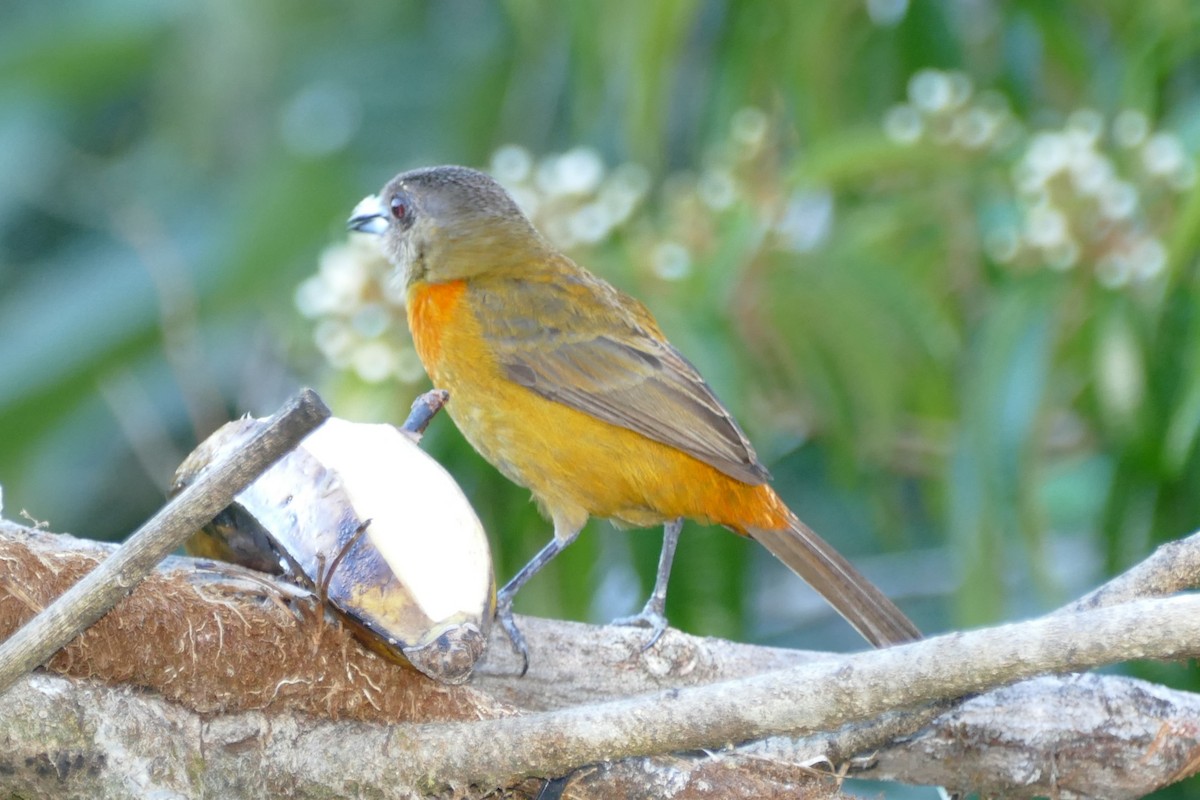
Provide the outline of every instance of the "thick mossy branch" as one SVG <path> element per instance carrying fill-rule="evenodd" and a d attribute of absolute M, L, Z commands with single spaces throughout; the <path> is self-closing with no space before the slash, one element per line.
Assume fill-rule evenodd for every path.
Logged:
<path fill-rule="evenodd" d="M 228 565 L 173 557 L 107 615 L 55 655 L 48 665 L 51 671 L 75 677 L 150 688 L 185 708 L 208 715 L 253 710 L 296 711 L 324 718 L 385 722 L 473 719 L 510 713 L 505 706 L 472 688 L 445 686 L 382 659 L 362 647 L 336 620 L 319 611 L 313 597 L 257 573 Z M 0 527 L 0 562 L 5 579 L 0 590 L 0 638 L 8 636 L 103 558 L 109 547 L 64 536 Z"/>
<path fill-rule="evenodd" d="M 0 645 L 0 693 L 9 687 L 16 679 L 42 663 L 109 611 L 170 553 L 233 501 L 234 497 L 331 415 L 329 410 L 314 391 L 304 389 L 291 399 L 249 441 L 213 465 L 174 497 L 112 553 L 49 602 L 28 625 L 10 634 Z"/>

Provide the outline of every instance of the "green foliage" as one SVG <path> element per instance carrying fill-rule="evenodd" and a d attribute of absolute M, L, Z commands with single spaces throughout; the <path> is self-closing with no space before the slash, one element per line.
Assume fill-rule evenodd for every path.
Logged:
<path fill-rule="evenodd" d="M 399 420 L 422 388 L 398 313 L 374 283 L 369 331 L 362 307 L 298 313 L 295 290 L 344 243 L 343 222 L 355 202 L 402 168 L 446 161 L 493 167 L 540 206 L 535 218 L 584 263 L 644 300 L 743 422 L 798 513 L 858 560 L 932 630 L 1048 610 L 1200 522 L 1200 339 L 1196 271 L 1200 205 L 1194 153 L 1200 145 L 1200 9 L 1188 0 L 1128 2 L 663 2 L 225 3 L 100 2 L 8 3 L 0 27 L 0 448 L 0 483 L 10 518 L 23 509 L 59 529 L 119 538 L 155 510 L 172 467 L 193 443 L 234 412 L 267 413 L 299 383 L 316 384 L 342 417 Z M 796 640 L 796 624 L 762 587 L 792 586 L 751 545 L 689 525 L 669 602 L 672 620 L 693 632 Z M 521 596 L 521 610 L 598 620 L 636 610 L 651 585 L 658 534 L 614 534 L 597 524 Z M 465 485 L 492 535 L 502 581 L 550 535 L 527 497 L 474 455 L 447 420 L 436 421 L 427 445 Z M 597 182 L 574 195 L 546 182 L 553 170 L 599 169 Z M 898 564 L 951 564 L 918 583 Z"/>

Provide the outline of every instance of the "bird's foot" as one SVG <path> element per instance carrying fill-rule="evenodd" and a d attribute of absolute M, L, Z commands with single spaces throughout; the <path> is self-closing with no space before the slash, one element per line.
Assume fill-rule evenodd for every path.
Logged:
<path fill-rule="evenodd" d="M 668 621 L 664 612 L 664 603 L 656 603 L 653 596 L 638 614 L 613 620 L 611 624 L 615 625 L 643 627 L 651 629 L 651 635 L 641 649 L 641 652 L 645 652 L 654 646 L 662 636 L 668 627 Z"/>
<path fill-rule="evenodd" d="M 521 658 L 522 664 L 518 677 L 523 677 L 528 670 L 529 664 L 528 648 L 524 636 L 517 626 L 513 617 L 512 604 L 512 598 L 505 596 L 502 591 L 497 598 L 496 619 L 508 637 L 515 654 Z"/>

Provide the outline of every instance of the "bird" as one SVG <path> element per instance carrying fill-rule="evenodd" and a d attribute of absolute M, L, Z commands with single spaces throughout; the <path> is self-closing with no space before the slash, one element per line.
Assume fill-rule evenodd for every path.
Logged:
<path fill-rule="evenodd" d="M 664 539 L 653 591 L 639 614 L 615 622 L 649 627 L 648 649 L 666 630 L 665 601 L 671 565 L 684 518 L 722 526 L 759 542 L 822 595 L 871 645 L 882 647 L 918 639 L 922 634 L 903 612 L 829 544 L 803 523 L 769 485 L 770 476 L 742 429 L 697 370 L 668 340 L 646 306 L 565 256 L 540 234 L 505 189 L 488 174 L 451 164 L 404 171 L 354 208 L 348 228 L 377 236 L 403 296 L 414 347 L 434 386 L 450 392 L 446 410 L 467 441 L 504 476 L 527 489 L 553 525 L 553 537 L 496 595 L 497 618 L 527 670 L 528 646 L 513 618 L 512 603 L 517 591 L 577 537 L 590 517 L 608 518 L 621 527 L 664 526 Z"/>

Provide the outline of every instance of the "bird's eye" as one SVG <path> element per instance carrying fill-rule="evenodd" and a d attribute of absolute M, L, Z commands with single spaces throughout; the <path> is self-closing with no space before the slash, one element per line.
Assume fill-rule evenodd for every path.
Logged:
<path fill-rule="evenodd" d="M 409 212 L 407 200 L 402 194 L 394 194 L 390 200 L 390 208 L 392 216 L 398 221 L 404 221 Z"/>

